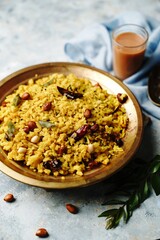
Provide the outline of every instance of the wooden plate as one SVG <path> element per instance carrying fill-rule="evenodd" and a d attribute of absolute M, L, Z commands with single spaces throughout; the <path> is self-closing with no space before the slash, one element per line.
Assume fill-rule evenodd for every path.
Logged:
<path fill-rule="evenodd" d="M 120 81 L 108 73 L 104 71 L 91 67 L 81 64 L 61 62 L 56 63 L 47 63 L 31 66 L 16 72 L 10 75 L 1 81 L 0 82 L 0 103 L 5 99 L 5 96 L 12 92 L 19 85 L 23 83 L 27 82 L 28 79 L 32 78 L 37 74 L 40 78 L 42 75 L 46 75 L 54 73 L 61 73 L 65 74 L 74 73 L 76 76 L 89 79 L 92 81 L 99 82 L 102 87 L 106 89 L 110 92 L 115 94 L 120 93 L 126 93 L 129 98 L 124 105 L 126 109 L 129 119 L 129 125 L 124 142 L 124 152 L 117 155 L 113 157 L 109 164 L 87 172 L 82 177 L 69 175 L 63 179 L 60 177 L 56 177 L 43 175 L 32 171 L 26 167 L 21 166 L 16 162 L 7 160 L 7 157 L 4 152 L 0 148 L 0 170 L 4 173 L 13 178 L 19 181 L 31 185 L 51 189 L 60 189 L 78 187 L 87 186 L 96 183 L 105 179 L 109 177 L 116 172 L 126 165 L 132 158 L 138 149 L 140 145 L 142 139 L 143 129 L 143 120 L 141 110 L 139 105 L 136 99 L 129 89 Z"/>

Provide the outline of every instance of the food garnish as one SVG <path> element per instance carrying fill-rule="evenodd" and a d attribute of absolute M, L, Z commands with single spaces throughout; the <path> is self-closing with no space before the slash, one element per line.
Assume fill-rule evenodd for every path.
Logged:
<path fill-rule="evenodd" d="M 103 205 L 109 205 L 113 206 L 118 205 L 118 208 L 113 207 L 101 213 L 99 217 L 106 217 L 106 229 L 116 228 L 120 223 L 123 220 L 124 223 L 128 223 L 129 220 L 132 216 L 134 212 L 151 194 L 153 190 L 157 196 L 160 195 L 160 155 L 157 155 L 149 162 L 138 158 L 133 161 L 125 168 L 119 173 L 119 177 L 114 180 L 114 176 L 110 181 L 111 183 L 113 179 L 114 184 L 117 184 L 117 187 L 112 194 L 114 198 L 104 202 Z M 123 180 L 122 178 L 123 175 Z M 126 181 L 127 178 L 127 183 Z"/>
<path fill-rule="evenodd" d="M 58 86 L 57 87 L 58 91 L 63 95 L 65 95 L 67 98 L 72 99 L 82 98 L 83 96 L 83 94 L 77 92 L 73 92 Z"/>
<path fill-rule="evenodd" d="M 6 153 L 8 161 L 13 160 L 23 164 L 35 172 L 55 176 L 60 176 L 75 175 L 82 176 L 87 171 L 100 166 L 109 164 L 113 156 L 124 151 L 124 139 L 128 128 L 129 118 L 123 103 L 127 95 L 122 95 L 109 94 L 106 90 L 94 85 L 89 79 L 79 78 L 72 74 L 66 75 L 55 73 L 50 75 L 28 80 L 25 84 L 20 85 L 10 94 L 5 97 L 5 104 L 0 106 L 0 141 L 2 149 Z M 122 99 L 119 102 L 118 98 Z"/>

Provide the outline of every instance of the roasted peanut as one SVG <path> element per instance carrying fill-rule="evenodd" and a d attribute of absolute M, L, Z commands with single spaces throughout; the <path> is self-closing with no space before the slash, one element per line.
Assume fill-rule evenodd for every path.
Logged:
<path fill-rule="evenodd" d="M 66 146 L 62 145 L 61 145 L 58 150 L 57 152 L 59 155 L 63 155 L 64 152 L 65 154 L 67 150 Z"/>
<path fill-rule="evenodd" d="M 23 93 L 23 95 L 21 97 L 22 100 L 26 100 L 30 99 L 30 94 L 27 92 Z"/>
<path fill-rule="evenodd" d="M 47 111 L 51 110 L 52 104 L 51 102 L 48 102 L 44 103 L 42 107 L 43 111 Z"/>
<path fill-rule="evenodd" d="M 84 117 L 88 119 L 89 118 L 91 117 L 91 110 L 90 109 L 86 109 L 84 113 Z"/>
<path fill-rule="evenodd" d="M 75 205 L 68 203 L 67 205 L 66 203 L 66 208 L 69 212 L 73 214 L 77 214 L 79 210 L 78 209 Z"/>
<path fill-rule="evenodd" d="M 34 121 L 30 121 L 27 123 L 27 127 L 28 126 L 30 131 L 33 131 L 37 126 L 35 122 Z"/>
<path fill-rule="evenodd" d="M 32 137 L 31 140 L 32 143 L 38 143 L 40 141 L 40 137 L 36 135 Z"/>
<path fill-rule="evenodd" d="M 25 133 L 29 133 L 30 129 L 29 126 L 25 126 L 23 129 Z"/>
<path fill-rule="evenodd" d="M 6 101 L 3 101 L 1 105 L 1 106 L 6 107 L 7 103 Z"/>
<path fill-rule="evenodd" d="M 4 197 L 4 201 L 9 202 L 13 202 L 15 199 L 13 195 L 13 194 L 10 193 L 8 194 Z"/>
<path fill-rule="evenodd" d="M 37 236 L 41 238 L 44 238 L 49 236 L 48 231 L 44 228 L 39 228 L 36 233 L 36 237 Z"/>
<path fill-rule="evenodd" d="M 26 153 L 27 149 L 24 147 L 19 147 L 18 152 L 19 153 Z"/>
<path fill-rule="evenodd" d="M 92 153 L 94 151 L 94 147 L 93 144 L 88 144 L 88 149 L 87 149 L 89 153 Z"/>
<path fill-rule="evenodd" d="M 98 131 L 99 127 L 99 125 L 97 124 L 93 124 L 95 125 L 92 125 L 90 129 L 91 129 L 92 132 L 94 132 Z"/>

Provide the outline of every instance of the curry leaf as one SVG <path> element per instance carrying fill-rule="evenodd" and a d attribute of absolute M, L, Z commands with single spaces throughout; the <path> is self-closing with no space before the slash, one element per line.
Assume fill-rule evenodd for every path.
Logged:
<path fill-rule="evenodd" d="M 13 135 L 15 131 L 15 125 L 11 122 L 9 122 L 8 125 L 8 130 L 7 131 L 9 135 Z"/>
<path fill-rule="evenodd" d="M 141 192 L 144 193 L 143 196 L 144 200 L 149 197 L 150 193 L 150 190 L 148 181 L 145 181 L 144 186 L 144 190 Z"/>
<path fill-rule="evenodd" d="M 13 100 L 13 104 L 14 106 L 18 106 L 19 105 L 21 101 L 21 96 L 20 98 L 19 94 L 15 96 Z"/>
<path fill-rule="evenodd" d="M 53 83 L 53 79 L 50 80 L 42 85 L 44 86 L 45 87 L 46 87 L 52 84 Z"/>
<path fill-rule="evenodd" d="M 7 141 L 12 140 L 10 139 L 14 136 L 15 130 L 15 125 L 10 121 L 8 124 L 8 128 L 6 134 L 5 132 L 5 137 Z"/>
<path fill-rule="evenodd" d="M 111 209 L 106 211 L 105 211 L 98 216 L 99 217 L 108 217 L 116 215 L 116 214 L 118 211 L 118 209 Z"/>
<path fill-rule="evenodd" d="M 137 192 L 135 192 L 130 198 L 128 201 L 128 209 L 129 211 L 133 211 L 135 209 L 137 209 L 135 208 L 139 206 L 139 196 Z"/>
<path fill-rule="evenodd" d="M 106 227 L 107 231 L 109 229 L 117 227 L 115 225 L 115 217 L 111 217 L 107 220 Z"/>
<path fill-rule="evenodd" d="M 144 165 L 142 168 L 142 164 L 140 164 L 141 170 L 142 171 L 137 171 L 135 176 L 134 172 L 134 168 L 131 164 L 133 176 L 128 176 L 127 183 L 128 184 L 120 184 L 120 196 L 115 194 L 115 196 L 118 196 L 118 200 L 117 198 L 107 201 L 102 205 L 116 205 L 118 204 L 123 205 L 118 208 L 115 209 L 115 208 L 104 211 L 103 213 L 98 216 L 101 217 L 106 217 L 106 229 L 109 229 L 114 228 L 118 226 L 121 220 L 123 220 L 126 224 L 132 216 L 134 211 L 135 210 L 149 197 L 151 193 L 151 189 L 155 190 L 156 195 L 160 195 L 160 155 L 157 155 L 149 162 L 144 161 Z M 126 186 L 130 188 L 129 191 L 131 194 L 128 195 L 128 199 L 126 201 L 119 199 L 121 195 L 124 200 L 124 196 L 126 199 Z M 135 166 L 136 171 L 137 169 L 137 166 Z M 128 166 L 126 170 L 129 170 Z M 117 189 L 116 189 L 118 193 L 119 190 Z M 123 190 L 123 186 L 124 188 L 124 193 Z"/>
<path fill-rule="evenodd" d="M 151 173 L 155 173 L 159 171 L 160 169 L 160 162 L 156 162 L 156 161 L 152 163 L 150 167 L 150 171 Z"/>
<path fill-rule="evenodd" d="M 157 196 L 158 195 L 160 194 L 160 175 L 157 173 L 156 173 L 152 175 L 151 178 L 151 184 Z"/>
<path fill-rule="evenodd" d="M 118 212 L 117 213 L 115 217 L 115 226 L 117 226 L 120 222 L 120 221 L 124 214 L 124 207 L 120 207 Z"/>
<path fill-rule="evenodd" d="M 55 124 L 51 122 L 47 121 L 39 121 L 39 125 L 40 123 L 41 127 L 50 128 L 54 126 L 55 126 Z"/>

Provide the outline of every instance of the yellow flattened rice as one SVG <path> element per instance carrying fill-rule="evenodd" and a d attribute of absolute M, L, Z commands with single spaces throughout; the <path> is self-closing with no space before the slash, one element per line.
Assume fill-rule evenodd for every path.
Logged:
<path fill-rule="evenodd" d="M 31 79 L 25 84 L 21 85 L 12 93 L 5 98 L 0 107 L 0 145 L 7 155 L 8 159 L 21 162 L 25 165 L 37 172 L 57 176 L 64 176 L 70 174 L 83 175 L 85 171 L 95 168 L 102 164 L 108 165 L 112 156 L 123 150 L 123 139 L 126 133 L 128 122 L 128 117 L 122 101 L 116 95 L 110 94 L 98 84 L 93 84 L 87 79 L 79 78 L 72 74 L 66 75 L 55 73 L 54 74 L 35 79 Z"/>

